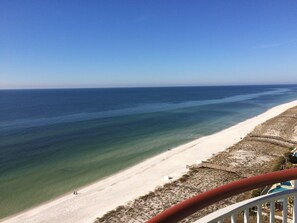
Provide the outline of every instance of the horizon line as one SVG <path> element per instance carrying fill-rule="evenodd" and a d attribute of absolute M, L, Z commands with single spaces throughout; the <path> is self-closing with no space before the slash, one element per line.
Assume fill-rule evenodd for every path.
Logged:
<path fill-rule="evenodd" d="M 228 84 L 200 85 L 174 85 L 146 86 L 122 86 L 98 87 L 70 87 L 48 87 L 24 88 L 0 88 L 0 91 L 5 90 L 57 90 L 86 89 L 117 89 L 136 88 L 178 88 L 185 87 L 183 88 L 190 87 L 219 87 L 246 86 L 269 86 L 284 85 L 289 86 L 293 85 L 297 85 L 297 83 L 258 83 L 256 84 Z"/>

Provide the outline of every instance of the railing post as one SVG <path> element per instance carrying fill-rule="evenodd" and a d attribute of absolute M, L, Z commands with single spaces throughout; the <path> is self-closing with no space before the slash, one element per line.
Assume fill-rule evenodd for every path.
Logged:
<path fill-rule="evenodd" d="M 293 204 L 293 221 L 294 223 L 297 222 L 297 204 L 296 206 L 297 202 L 297 197 L 295 192 Z M 297 193 L 297 180 L 294 180 L 294 189 Z"/>
<path fill-rule="evenodd" d="M 237 223 L 237 215 L 236 214 L 232 214 L 231 217 L 231 223 Z"/>
<path fill-rule="evenodd" d="M 275 219 L 275 203 L 276 202 L 272 201 L 270 203 L 270 223 L 274 223 Z"/>
<path fill-rule="evenodd" d="M 258 204 L 257 207 L 257 223 L 261 223 L 262 221 L 262 204 Z"/>
<path fill-rule="evenodd" d="M 282 215 L 283 213 L 282 221 L 283 223 L 287 223 L 287 219 L 288 207 L 288 199 L 286 196 L 283 200 L 283 211 Z"/>
<path fill-rule="evenodd" d="M 249 221 L 249 208 L 248 208 L 244 210 L 244 223 L 248 223 Z"/>

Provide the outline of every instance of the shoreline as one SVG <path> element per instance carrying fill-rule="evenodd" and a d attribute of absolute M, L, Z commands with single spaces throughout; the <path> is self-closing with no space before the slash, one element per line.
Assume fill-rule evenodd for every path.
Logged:
<path fill-rule="evenodd" d="M 163 185 L 170 181 L 164 179 L 165 176 L 171 176 L 174 180 L 185 174 L 189 170 L 185 166 L 198 163 L 211 157 L 215 153 L 223 151 L 241 140 L 258 125 L 280 114 L 288 109 L 297 105 L 297 100 L 276 106 L 259 115 L 239 123 L 233 126 L 208 136 L 205 136 L 182 145 L 143 161 L 138 164 L 113 175 L 84 187 L 78 190 L 79 195 L 68 194 L 47 202 L 38 206 L 12 216 L 2 219 L 1 222 L 92 222 L 97 218 L 127 202 L 145 194 L 159 186 Z"/>

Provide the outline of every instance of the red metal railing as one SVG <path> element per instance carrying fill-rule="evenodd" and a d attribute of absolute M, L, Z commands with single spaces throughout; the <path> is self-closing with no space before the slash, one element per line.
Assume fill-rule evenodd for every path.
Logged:
<path fill-rule="evenodd" d="M 173 206 L 162 212 L 146 222 L 147 223 L 175 223 L 189 216 L 202 209 L 219 201 L 241 193 L 269 185 L 290 180 L 297 179 L 297 168 L 293 168 L 295 169 L 284 170 L 265 174 L 243 179 L 215 188 L 211 190 L 195 196 L 191 198 L 181 202 Z"/>

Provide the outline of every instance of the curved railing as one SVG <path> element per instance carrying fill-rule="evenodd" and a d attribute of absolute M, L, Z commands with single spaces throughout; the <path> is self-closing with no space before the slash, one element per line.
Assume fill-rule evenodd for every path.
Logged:
<path fill-rule="evenodd" d="M 277 219 L 283 222 L 287 223 L 289 219 L 288 214 L 289 199 L 290 199 L 296 196 L 297 192 L 296 190 L 288 190 L 282 192 L 269 194 L 249 199 L 226 207 L 216 211 L 194 222 L 197 223 L 213 223 L 224 222 L 224 220 L 230 219 L 232 223 L 236 223 L 238 219 L 244 220 L 244 222 L 249 222 L 249 218 L 250 210 L 255 214 L 257 219 L 257 223 L 261 223 L 265 214 L 269 221 L 269 222 L 273 222 Z M 281 211 L 276 216 L 276 212 L 275 208 L 277 203 L 280 208 L 281 206 Z M 264 208 L 264 214 L 263 211 L 263 206 Z"/>
<path fill-rule="evenodd" d="M 202 209 L 219 201 L 241 193 L 265 186 L 270 185 L 281 182 L 297 179 L 297 168 L 295 169 L 284 170 L 265 174 L 243 179 L 218 187 L 198 195 L 179 203 L 157 215 L 151 219 L 145 223 L 175 223 L 189 216 Z M 297 206 L 296 204 L 294 207 L 294 213 L 297 213 L 295 210 Z M 295 182 L 295 187 L 297 186 Z"/>

